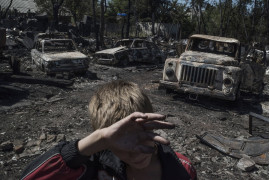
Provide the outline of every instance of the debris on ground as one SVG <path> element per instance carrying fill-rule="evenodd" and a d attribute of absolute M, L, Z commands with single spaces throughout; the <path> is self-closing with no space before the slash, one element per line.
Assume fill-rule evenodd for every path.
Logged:
<path fill-rule="evenodd" d="M 252 160 L 258 164 L 267 165 L 269 164 L 269 139 L 255 138 L 254 137 L 247 139 L 240 140 L 236 139 L 229 138 L 222 136 L 206 132 L 201 135 L 197 136 L 203 143 L 213 148 L 214 148 L 223 153 L 236 158 L 241 158 L 247 156 Z"/>

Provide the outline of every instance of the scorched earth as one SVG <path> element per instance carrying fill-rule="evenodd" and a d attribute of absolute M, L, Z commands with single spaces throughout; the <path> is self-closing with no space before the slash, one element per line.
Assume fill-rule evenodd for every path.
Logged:
<path fill-rule="evenodd" d="M 91 63 L 87 73 L 83 76 L 75 76 L 61 75 L 51 78 L 36 69 L 31 63 L 30 55 L 28 53 L 23 59 L 21 67 L 22 73 L 13 76 L 6 60 L 1 63 L 0 78 L 1 82 L 0 93 L 0 142 L 1 146 L 0 157 L 0 179 L 18 179 L 23 170 L 34 158 L 43 153 L 62 140 L 71 140 L 81 138 L 92 132 L 88 117 L 88 102 L 95 90 L 101 85 L 109 81 L 122 79 L 138 83 L 150 98 L 153 104 L 155 112 L 167 115 L 167 120 L 176 124 L 176 128 L 172 130 L 161 130 L 157 132 L 169 139 L 174 150 L 183 154 L 189 158 L 195 166 L 199 179 L 228 179 L 232 180 L 247 179 L 269 179 L 269 165 L 264 166 L 256 164 L 254 168 L 248 172 L 243 171 L 237 167 L 239 159 L 228 156 L 200 142 L 197 136 L 205 132 L 209 132 L 231 138 L 245 139 L 251 136 L 248 131 L 248 113 L 253 112 L 269 116 L 263 109 L 268 109 L 268 92 L 259 96 L 244 94 L 238 102 L 230 102 L 201 96 L 196 100 L 190 100 L 186 94 L 178 94 L 174 93 L 166 94 L 165 90 L 159 89 L 158 81 L 162 79 L 163 65 L 133 64 L 127 67 L 110 67 Z M 268 133 L 268 124 L 264 125 L 259 124 L 257 129 L 263 133 Z M 64 78 L 71 78 L 69 81 Z"/>

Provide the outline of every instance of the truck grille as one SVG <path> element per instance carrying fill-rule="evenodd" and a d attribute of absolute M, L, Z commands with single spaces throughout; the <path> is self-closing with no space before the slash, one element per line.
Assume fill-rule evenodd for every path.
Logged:
<path fill-rule="evenodd" d="M 180 82 L 189 84 L 193 85 L 204 86 L 202 87 L 213 86 L 214 84 L 215 79 L 217 72 L 217 70 L 205 68 L 203 67 L 198 67 L 187 65 L 182 65 L 181 71 Z"/>

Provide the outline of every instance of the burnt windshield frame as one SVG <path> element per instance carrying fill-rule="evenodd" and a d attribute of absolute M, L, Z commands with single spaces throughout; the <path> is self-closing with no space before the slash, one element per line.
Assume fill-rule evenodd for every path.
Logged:
<path fill-rule="evenodd" d="M 76 48 L 74 44 L 71 40 L 48 40 L 50 41 L 45 41 L 44 44 L 44 51 L 45 53 L 50 52 L 71 52 L 76 51 Z"/>
<path fill-rule="evenodd" d="M 227 55 L 231 57 L 236 57 L 237 49 L 237 44 L 235 43 L 231 43 L 219 41 L 216 41 L 208 39 L 193 38 L 190 43 L 189 46 L 189 50 L 191 50 L 201 52 L 205 52 L 209 53 L 218 54 Z"/>
<path fill-rule="evenodd" d="M 131 40 L 121 40 L 123 41 L 118 41 L 115 45 L 114 47 L 118 47 L 123 46 L 130 47 L 133 41 Z"/>

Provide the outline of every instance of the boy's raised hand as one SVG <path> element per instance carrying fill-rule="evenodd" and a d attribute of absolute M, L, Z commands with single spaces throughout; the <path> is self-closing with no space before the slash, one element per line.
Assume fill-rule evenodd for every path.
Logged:
<path fill-rule="evenodd" d="M 103 137 L 107 144 L 107 148 L 113 150 L 117 150 L 131 152 L 153 153 L 155 149 L 152 142 L 158 142 L 164 144 L 169 144 L 169 141 L 160 136 L 151 130 L 158 129 L 170 129 L 175 127 L 174 124 L 168 122 L 164 122 L 165 116 L 163 115 L 152 113 L 145 113 L 135 112 L 125 118 L 106 128 L 102 129 L 103 133 Z"/>

